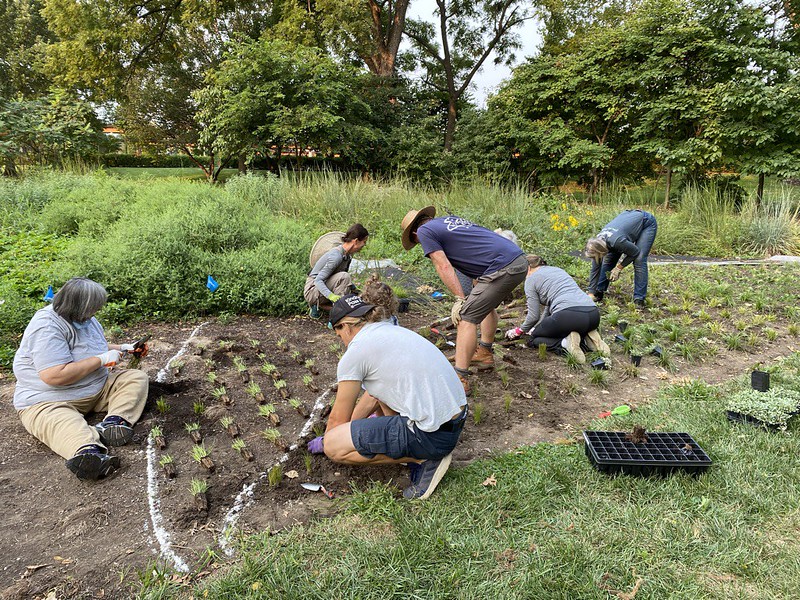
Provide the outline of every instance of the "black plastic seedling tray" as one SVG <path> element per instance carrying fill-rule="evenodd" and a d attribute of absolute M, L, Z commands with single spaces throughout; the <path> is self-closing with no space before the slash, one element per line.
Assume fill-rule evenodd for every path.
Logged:
<path fill-rule="evenodd" d="M 773 431 L 780 431 L 782 427 L 776 424 L 765 422 L 750 415 L 741 413 L 734 411 L 727 410 L 726 415 L 729 421 L 737 423 L 743 423 L 752 425 L 757 427 L 761 427 Z M 800 413 L 800 406 L 797 410 L 791 413 L 792 418 Z"/>
<path fill-rule="evenodd" d="M 639 444 L 626 440 L 627 432 L 593 431 L 584 431 L 585 452 L 591 463 L 601 472 L 613 474 L 618 473 L 637 476 L 666 475 L 676 471 L 682 471 L 697 475 L 707 470 L 712 461 L 700 446 L 687 433 L 663 432 L 646 432 L 647 442 Z"/>

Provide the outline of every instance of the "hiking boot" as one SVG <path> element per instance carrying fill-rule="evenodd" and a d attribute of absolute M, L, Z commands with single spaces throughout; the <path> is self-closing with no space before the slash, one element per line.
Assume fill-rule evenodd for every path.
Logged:
<path fill-rule="evenodd" d="M 633 302 L 637 309 L 642 309 L 646 308 L 646 304 L 645 299 L 638 298 L 634 298 Z"/>
<path fill-rule="evenodd" d="M 427 499 L 435 489 L 448 469 L 452 459 L 452 454 L 449 454 L 443 458 L 438 460 L 430 459 L 413 467 L 409 464 L 411 468 L 411 485 L 404 489 L 403 494 L 404 498 L 409 499 Z"/>
<path fill-rule="evenodd" d="M 470 396 L 472 391 L 470 382 L 468 377 L 461 374 L 457 373 L 459 379 L 462 384 L 465 394 L 468 398 Z"/>
<path fill-rule="evenodd" d="M 598 330 L 593 330 L 587 334 L 585 339 L 587 350 L 598 352 L 604 356 L 610 356 L 611 354 L 610 348 L 602 339 Z"/>
<path fill-rule="evenodd" d="M 494 369 L 494 354 L 491 350 L 479 344 L 476 349 L 476 350 L 471 359 L 471 366 L 475 367 L 480 371 Z"/>
<path fill-rule="evenodd" d="M 580 347 L 581 340 L 580 336 L 577 332 L 573 331 L 567 337 L 563 339 L 561 344 L 565 351 L 573 356 L 579 364 L 585 364 L 585 356 Z"/>
<path fill-rule="evenodd" d="M 133 428 L 130 423 L 118 416 L 107 416 L 103 421 L 95 425 L 95 428 L 98 432 L 103 443 L 108 446 L 121 446 L 126 444 L 133 438 Z"/>
<path fill-rule="evenodd" d="M 71 471 L 81 480 L 96 480 L 109 475 L 119 468 L 120 464 L 120 458 L 106 454 L 100 446 L 92 445 L 83 448 L 78 451 L 74 457 L 66 461 L 67 468 Z"/>

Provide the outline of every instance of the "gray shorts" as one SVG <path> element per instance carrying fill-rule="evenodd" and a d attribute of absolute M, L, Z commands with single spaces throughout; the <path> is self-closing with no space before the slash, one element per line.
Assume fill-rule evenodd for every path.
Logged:
<path fill-rule="evenodd" d="M 509 293 L 525 280 L 528 268 L 527 257 L 523 254 L 501 269 L 477 279 L 471 293 L 464 302 L 461 312 L 461 319 L 472 324 L 478 324 L 505 299 Z"/>

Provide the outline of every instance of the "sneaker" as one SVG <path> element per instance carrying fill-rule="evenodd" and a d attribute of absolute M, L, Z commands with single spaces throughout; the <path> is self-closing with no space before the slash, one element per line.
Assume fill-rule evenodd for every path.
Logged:
<path fill-rule="evenodd" d="M 645 299 L 637 298 L 633 300 L 633 302 L 637 309 L 642 309 L 646 308 L 646 304 Z"/>
<path fill-rule="evenodd" d="M 126 444 L 133 438 L 133 428 L 130 423 L 118 416 L 107 416 L 103 421 L 95 425 L 95 427 L 99 434 L 102 442 L 108 446 L 121 446 Z"/>
<path fill-rule="evenodd" d="M 567 337 L 563 339 L 561 344 L 565 351 L 573 356 L 579 364 L 585 364 L 585 356 L 580 347 L 581 339 L 580 335 L 577 332 L 573 331 Z"/>
<path fill-rule="evenodd" d="M 412 470 L 411 476 L 412 480 L 411 485 L 403 491 L 403 496 L 407 499 L 427 499 L 432 493 L 448 469 L 452 459 L 452 454 L 450 454 L 439 460 L 430 459 L 416 466 L 418 470 L 416 473 Z"/>
<path fill-rule="evenodd" d="M 321 318 L 322 314 L 322 312 L 317 305 L 312 305 L 309 310 L 309 314 L 313 319 L 317 319 Z"/>
<path fill-rule="evenodd" d="M 605 356 L 610 356 L 611 352 L 609 347 L 602 339 L 598 330 L 593 330 L 587 334 L 585 339 L 587 348 L 591 351 L 595 351 Z"/>
<path fill-rule="evenodd" d="M 100 446 L 96 445 L 90 445 L 79 450 L 74 457 L 66 461 L 66 467 L 77 476 L 80 480 L 96 480 L 109 475 L 119 468 L 120 464 L 119 457 L 106 454 Z"/>

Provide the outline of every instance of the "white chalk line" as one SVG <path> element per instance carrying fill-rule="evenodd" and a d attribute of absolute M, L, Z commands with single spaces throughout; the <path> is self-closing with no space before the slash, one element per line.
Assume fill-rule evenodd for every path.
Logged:
<path fill-rule="evenodd" d="M 148 435 L 147 458 L 147 488 L 150 520 L 153 527 L 153 533 L 158 543 L 161 557 L 168 561 L 180 572 L 189 572 L 188 564 L 171 548 L 171 536 L 163 525 L 163 516 L 160 509 L 160 501 L 158 497 L 158 475 L 155 467 L 156 461 L 156 454 L 152 438 Z M 169 359 L 166 364 L 158 373 L 155 378 L 156 383 L 163 383 L 169 373 L 169 365 L 176 359 L 186 353 L 190 342 L 208 322 L 204 322 L 197 326 L 192 332 L 175 355 Z"/>
<path fill-rule="evenodd" d="M 230 543 L 234 533 L 237 522 L 242 512 L 254 502 L 254 490 L 257 484 L 269 476 L 269 469 L 259 474 L 258 479 L 245 485 L 236 497 L 233 505 L 227 512 L 223 522 L 223 528 L 217 542 L 227 556 L 233 556 L 234 550 Z M 302 440 L 311 430 L 325 406 L 325 400 L 332 390 L 329 386 L 316 400 L 310 415 L 298 436 L 298 440 Z M 283 464 L 288 460 L 290 453 L 299 447 L 299 443 L 295 443 L 289 447 L 288 451 L 279 458 L 275 465 Z"/>

